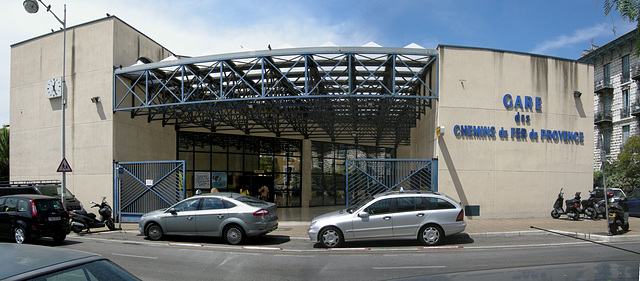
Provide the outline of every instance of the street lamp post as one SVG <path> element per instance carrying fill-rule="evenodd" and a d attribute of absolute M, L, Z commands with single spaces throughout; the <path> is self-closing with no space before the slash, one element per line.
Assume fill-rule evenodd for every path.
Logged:
<path fill-rule="evenodd" d="M 64 10 L 63 21 L 51 10 L 51 5 L 47 5 L 41 0 L 24 0 L 23 5 L 25 9 L 29 13 L 37 13 L 39 9 L 38 1 L 56 18 L 56 20 L 62 25 L 63 33 L 63 41 L 62 64 L 61 89 L 61 138 L 61 152 L 62 160 L 66 160 L 65 145 L 65 122 L 66 100 L 66 86 L 65 82 L 66 68 L 66 4 L 64 4 Z M 66 207 L 65 197 L 66 185 L 66 174 L 63 170 L 61 180 L 61 196 L 62 204 Z"/>

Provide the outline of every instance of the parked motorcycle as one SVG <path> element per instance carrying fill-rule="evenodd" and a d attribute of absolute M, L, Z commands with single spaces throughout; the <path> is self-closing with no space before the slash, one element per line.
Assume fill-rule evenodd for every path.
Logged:
<path fill-rule="evenodd" d="M 604 200 L 596 197 L 596 191 L 592 191 L 589 198 L 581 201 L 582 207 L 582 211 L 585 215 L 593 220 L 597 220 L 601 215 L 604 219 L 606 211 L 604 204 Z"/>
<path fill-rule="evenodd" d="M 99 208 L 100 217 L 99 221 L 94 213 L 89 213 L 84 210 L 79 210 L 70 212 L 70 224 L 71 228 L 75 233 L 79 233 L 84 229 L 90 230 L 90 228 L 98 228 L 102 227 L 107 226 L 109 230 L 116 230 L 114 220 L 112 215 L 113 213 L 111 206 L 107 203 L 106 199 L 103 195 L 101 204 L 91 201 L 88 203 L 93 204 L 92 208 L 97 207 Z"/>
<path fill-rule="evenodd" d="M 564 197 L 563 196 L 563 189 L 562 187 L 555 202 L 553 206 L 553 208 L 551 212 L 551 217 L 555 219 L 559 218 L 561 215 L 562 214 L 566 213 L 565 212 L 563 208 Z"/>
<path fill-rule="evenodd" d="M 619 229 L 625 232 L 629 230 L 629 223 L 628 219 L 629 215 L 629 211 L 626 197 L 621 198 L 612 198 L 610 199 L 608 223 L 609 227 L 609 231 L 611 235 L 616 235 L 620 233 Z"/>
<path fill-rule="evenodd" d="M 553 210 L 551 212 L 551 216 L 555 219 L 559 218 L 561 215 L 566 214 L 569 219 L 578 220 L 580 219 L 580 213 L 583 211 L 580 209 L 581 201 L 580 192 L 576 192 L 574 198 L 566 201 L 566 212 L 562 207 L 564 199 L 563 194 L 563 188 L 561 188 L 560 192 L 557 199 L 554 204 Z"/>

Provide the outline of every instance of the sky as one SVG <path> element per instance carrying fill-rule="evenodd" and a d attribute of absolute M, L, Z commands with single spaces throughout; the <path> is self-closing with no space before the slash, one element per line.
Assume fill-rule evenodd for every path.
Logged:
<path fill-rule="evenodd" d="M 427 0 L 355 0 L 351 1 L 337 0 L 263 0 L 259 1 L 177 0 L 43 0 L 59 18 L 63 18 L 65 3 L 68 27 L 105 17 L 107 13 L 116 16 L 176 54 L 188 56 L 199 56 L 251 50 L 265 50 L 269 45 L 274 49 L 290 47 L 315 47 L 330 43 L 340 46 L 360 46 L 373 42 L 384 47 L 404 47 L 413 43 L 428 49 L 436 49 L 438 45 L 451 45 L 495 49 L 536 54 L 577 60 L 584 50 L 590 48 L 591 43 L 601 46 L 634 29 L 636 24 L 622 19 L 616 11 L 605 17 L 603 8 L 604 0 L 512 0 L 508 1 L 472 0 L 431 1 Z M 2 0 L 3 15 L 0 19 L 0 125 L 9 124 L 10 66 L 11 45 L 57 30 L 62 26 L 43 6 L 37 14 L 28 14 L 23 7 L 23 0 Z"/>

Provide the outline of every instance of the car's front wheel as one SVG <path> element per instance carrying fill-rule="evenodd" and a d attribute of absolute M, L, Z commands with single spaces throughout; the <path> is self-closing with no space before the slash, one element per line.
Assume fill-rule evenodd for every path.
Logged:
<path fill-rule="evenodd" d="M 337 228 L 333 227 L 327 227 L 321 231 L 319 237 L 320 242 L 323 246 L 327 248 L 338 247 L 343 243 L 343 238 L 341 232 Z"/>
<path fill-rule="evenodd" d="M 420 230 L 418 236 L 418 240 L 424 245 L 429 246 L 439 245 L 444 237 L 444 233 L 441 227 L 434 225 L 424 225 Z"/>
<path fill-rule="evenodd" d="M 224 232 L 224 237 L 227 243 L 233 245 L 235 245 L 240 244 L 244 237 L 244 233 L 241 227 L 237 225 L 231 225 L 226 228 Z"/>
<path fill-rule="evenodd" d="M 147 225 L 146 231 L 147 237 L 151 240 L 155 241 L 159 240 L 163 237 L 163 233 L 162 229 L 158 224 L 154 223 L 153 223 L 148 226 Z"/>
<path fill-rule="evenodd" d="M 14 236 L 14 241 L 19 244 L 25 243 L 27 240 L 27 235 L 25 230 L 22 226 L 18 226 L 16 227 L 15 227 L 13 232 Z"/>

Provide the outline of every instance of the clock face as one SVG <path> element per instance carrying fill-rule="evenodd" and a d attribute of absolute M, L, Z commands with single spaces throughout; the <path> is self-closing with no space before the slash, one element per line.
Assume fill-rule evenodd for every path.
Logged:
<path fill-rule="evenodd" d="M 47 98 L 54 98 L 61 97 L 62 95 L 62 90 L 61 79 L 58 77 L 50 79 L 47 82 L 47 89 L 46 87 L 47 94 Z"/>

